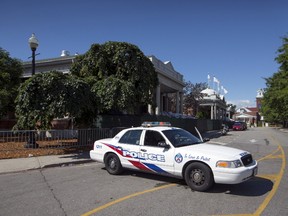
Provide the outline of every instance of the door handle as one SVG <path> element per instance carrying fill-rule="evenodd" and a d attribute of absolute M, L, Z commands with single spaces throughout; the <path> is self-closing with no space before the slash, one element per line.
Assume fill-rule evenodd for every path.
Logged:
<path fill-rule="evenodd" d="M 147 151 L 146 149 L 140 149 L 140 151 L 144 152 L 148 152 Z"/>

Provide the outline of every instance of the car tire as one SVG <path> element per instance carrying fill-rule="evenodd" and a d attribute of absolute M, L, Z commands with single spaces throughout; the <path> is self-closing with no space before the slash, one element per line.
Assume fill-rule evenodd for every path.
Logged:
<path fill-rule="evenodd" d="M 210 168 L 204 164 L 203 163 L 195 162 L 190 164 L 189 164 L 185 170 L 184 176 L 187 184 L 192 190 L 197 191 L 205 191 L 212 187 L 213 183 L 214 185 L 214 180 L 212 172 Z"/>
<path fill-rule="evenodd" d="M 105 158 L 104 163 L 105 163 L 105 167 L 108 173 L 113 175 L 117 175 L 122 173 L 123 172 L 123 168 L 121 164 L 120 160 L 117 155 L 116 155 L 112 153 L 108 154 Z"/>

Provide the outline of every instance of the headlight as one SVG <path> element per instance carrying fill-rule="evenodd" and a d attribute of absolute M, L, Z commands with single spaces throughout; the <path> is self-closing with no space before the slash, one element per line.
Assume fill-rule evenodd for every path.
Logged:
<path fill-rule="evenodd" d="M 234 161 L 219 161 L 216 163 L 216 167 L 227 168 L 237 168 L 242 166 L 242 164 L 240 160 L 236 160 Z"/>

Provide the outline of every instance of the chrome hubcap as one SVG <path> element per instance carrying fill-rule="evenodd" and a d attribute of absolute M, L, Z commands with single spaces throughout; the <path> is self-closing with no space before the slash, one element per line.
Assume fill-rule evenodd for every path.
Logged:
<path fill-rule="evenodd" d="M 193 180 L 197 183 L 199 183 L 201 180 L 201 175 L 197 172 L 198 173 L 194 173 L 193 178 Z"/>
<path fill-rule="evenodd" d="M 201 171 L 203 170 L 196 169 L 194 170 L 193 170 L 191 174 L 191 178 L 192 180 L 195 184 L 200 186 L 201 185 L 205 182 L 205 177 L 203 172 Z"/>
<path fill-rule="evenodd" d="M 110 162 L 110 167 L 111 169 L 115 169 L 116 165 L 116 163 L 114 159 L 111 159 Z"/>

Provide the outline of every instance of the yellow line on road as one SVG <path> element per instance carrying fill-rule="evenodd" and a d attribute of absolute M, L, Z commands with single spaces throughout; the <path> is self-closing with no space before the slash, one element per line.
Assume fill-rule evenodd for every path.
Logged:
<path fill-rule="evenodd" d="M 227 216 L 253 216 L 253 214 L 232 214 L 230 215 L 224 215 Z M 215 215 L 218 216 L 220 215 Z M 212 216 L 214 216 L 213 214 Z"/>
<path fill-rule="evenodd" d="M 268 159 L 272 157 L 273 157 L 274 154 L 280 150 L 280 144 L 279 144 L 277 149 L 275 151 L 268 155 L 264 157 L 257 160 L 259 162 L 263 160 Z"/>
<path fill-rule="evenodd" d="M 263 175 L 257 175 L 257 177 L 262 178 L 264 178 L 270 180 L 274 182 L 277 180 L 278 176 L 278 174 L 267 174 Z"/>
<path fill-rule="evenodd" d="M 258 162 L 267 159 L 273 159 L 278 158 L 282 159 L 282 164 L 281 169 L 279 173 L 274 175 L 267 175 L 259 176 L 270 180 L 274 180 L 274 184 L 273 188 L 262 203 L 254 213 L 250 214 L 234 214 L 224 215 L 227 216 L 259 216 L 265 209 L 269 203 L 272 199 L 278 189 L 279 186 L 282 178 L 284 174 L 284 171 L 286 166 L 286 162 L 285 153 L 280 143 L 277 139 L 272 136 L 272 139 L 278 144 L 278 148 L 275 151 L 268 155 L 264 157 L 257 160 Z M 102 210 L 116 204 L 126 200 L 143 194 L 152 192 L 170 187 L 177 185 L 178 184 L 170 184 L 150 189 L 132 194 L 118 199 L 101 206 L 90 211 L 86 213 L 82 214 L 82 216 L 89 216 Z M 279 151 L 282 152 L 278 155 L 274 155 Z"/>
<path fill-rule="evenodd" d="M 227 216 L 257 216 L 261 215 L 277 191 L 279 187 L 282 177 L 283 177 L 286 165 L 286 160 L 285 153 L 279 141 L 273 136 L 271 136 L 273 140 L 277 143 L 278 147 L 275 151 L 268 155 L 264 157 L 257 160 L 258 162 L 263 160 L 270 159 L 274 159 L 278 158 L 282 160 L 282 163 L 281 168 L 278 174 L 264 175 L 258 175 L 258 177 L 262 177 L 270 180 L 275 182 L 274 183 L 273 188 L 255 212 L 251 214 L 234 214 L 224 215 Z M 279 152 L 280 150 L 280 154 L 274 155 Z"/>
<path fill-rule="evenodd" d="M 276 177 L 276 179 L 273 188 L 269 194 L 267 196 L 263 202 L 259 207 L 254 213 L 254 215 L 261 215 L 261 214 L 265 209 L 269 203 L 272 199 L 278 189 L 279 186 L 282 178 L 283 177 L 286 165 L 286 160 L 285 153 L 280 143 L 277 139 L 272 136 L 272 140 L 273 138 L 276 143 L 277 143 L 279 147 L 278 148 L 281 152 L 282 165 L 280 171 Z"/>
<path fill-rule="evenodd" d="M 166 188 L 171 187 L 176 185 L 178 184 L 169 184 L 167 185 L 166 185 L 143 191 L 132 194 L 118 199 L 101 206 L 90 211 L 86 213 L 82 214 L 82 216 L 89 216 L 100 211 L 113 205 L 121 202 L 126 200 L 143 194 L 152 192 Z"/>

